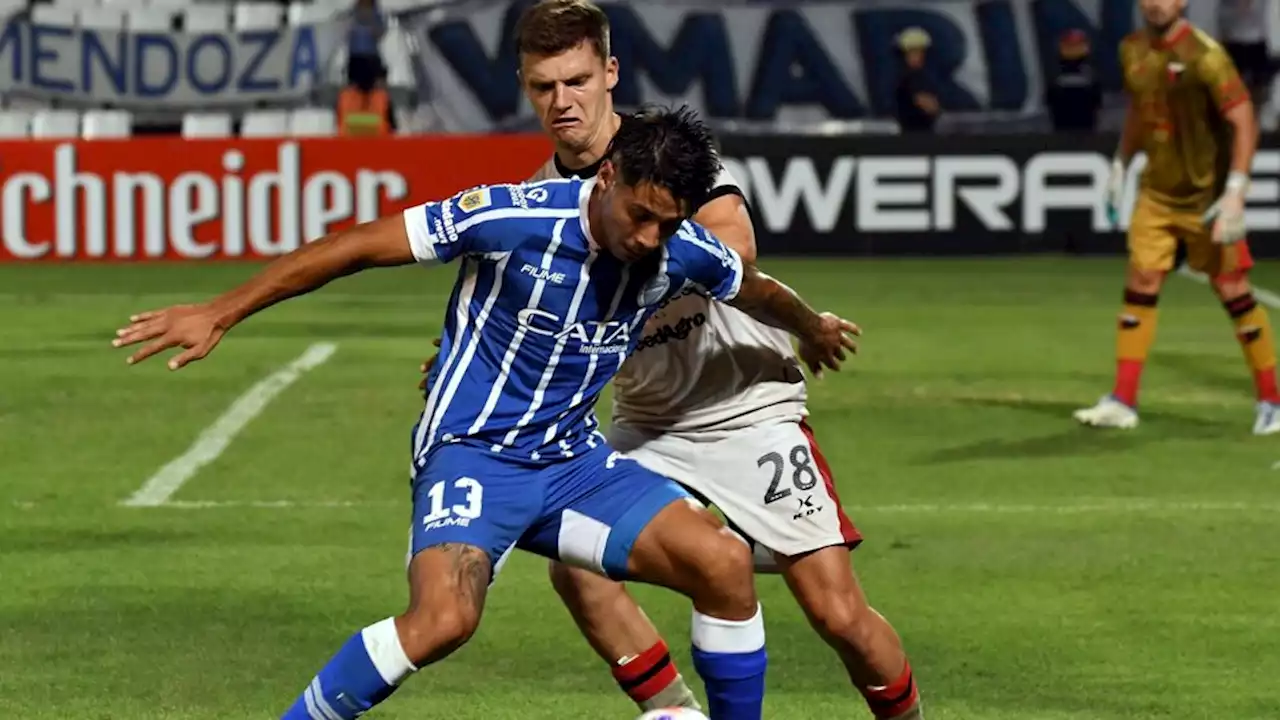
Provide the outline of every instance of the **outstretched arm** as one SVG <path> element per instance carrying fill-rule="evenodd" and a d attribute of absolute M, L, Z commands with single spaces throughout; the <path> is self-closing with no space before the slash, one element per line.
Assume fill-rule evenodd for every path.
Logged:
<path fill-rule="evenodd" d="M 415 262 L 402 214 L 393 215 L 332 234 L 304 246 L 274 261 L 247 282 L 205 303 L 172 307 L 131 316 L 129 326 L 117 331 L 113 346 L 120 347 L 151 341 L 128 358 L 129 363 L 136 363 L 169 348 L 182 347 L 185 351 L 169 361 L 169 368 L 175 370 L 208 354 L 227 331 L 251 315 L 286 299 L 311 292 L 333 280 L 371 267 L 405 265 Z"/>
<path fill-rule="evenodd" d="M 815 376 L 821 376 L 823 366 L 838 370 L 847 350 L 857 352 L 853 336 L 862 334 L 857 326 L 830 313 L 817 313 L 786 285 L 760 271 L 753 261 L 745 261 L 740 254 L 696 223 L 689 223 L 680 230 L 676 246 L 687 261 L 692 272 L 690 279 L 705 290 L 709 296 L 733 306 L 761 322 L 788 332 L 800 339 L 799 354 Z M 755 249 L 744 207 L 736 200 L 722 204 L 723 217 L 701 217 L 729 228 L 731 237 L 738 235 L 737 244 L 745 245 L 753 259 Z"/>
<path fill-rule="evenodd" d="M 787 331 L 800 340 L 799 354 L 815 375 L 821 377 L 824 366 L 838 371 L 840 363 L 846 359 L 845 350 L 856 353 L 857 345 L 853 337 L 862 334 L 858 326 L 833 314 L 815 312 L 793 289 L 762 272 L 753 264 L 744 264 L 741 284 L 735 297 L 727 302 L 763 323 Z"/>
<path fill-rule="evenodd" d="M 744 263 L 742 282 L 737 294 L 729 303 L 756 319 L 771 326 L 785 330 L 802 339 L 814 333 L 821 324 L 821 316 L 815 311 L 793 290 L 783 283 L 759 270 L 756 265 Z"/>
<path fill-rule="evenodd" d="M 743 198 L 737 193 L 724 195 L 709 202 L 700 209 L 693 219 L 717 240 L 735 252 L 742 263 L 743 275 L 736 296 L 729 303 L 760 321 L 803 338 L 802 326 L 821 318 L 790 288 L 760 271 L 756 266 L 757 250 L 753 226 Z"/>
<path fill-rule="evenodd" d="M 208 304 L 218 310 L 219 320 L 228 329 L 253 314 L 284 300 L 316 290 L 335 279 L 370 268 L 406 265 L 415 263 L 402 214 L 396 214 L 331 234 L 304 246 L 272 262 L 261 272 L 239 287 L 214 299 Z"/>

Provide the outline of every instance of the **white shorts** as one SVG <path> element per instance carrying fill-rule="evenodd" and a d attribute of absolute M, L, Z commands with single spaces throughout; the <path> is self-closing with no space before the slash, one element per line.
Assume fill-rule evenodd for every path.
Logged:
<path fill-rule="evenodd" d="M 817 446 L 810 428 L 803 422 L 782 421 L 702 439 L 688 435 L 656 435 L 615 423 L 607 435 L 612 448 L 631 456 L 646 467 L 675 480 L 720 509 L 732 526 L 750 541 L 760 560 L 772 555 L 795 556 L 837 544 L 854 548 L 863 538 L 841 508 L 829 467 Z"/>

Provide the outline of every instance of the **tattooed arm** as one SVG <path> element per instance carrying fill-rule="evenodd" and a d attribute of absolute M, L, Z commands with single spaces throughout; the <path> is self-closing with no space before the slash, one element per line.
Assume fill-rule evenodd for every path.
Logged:
<path fill-rule="evenodd" d="M 785 330 L 800 340 L 799 354 L 816 376 L 821 376 L 823 367 L 839 370 L 840 364 L 845 358 L 845 349 L 855 353 L 858 347 L 852 336 L 862 334 L 857 325 L 832 314 L 815 312 L 793 289 L 762 272 L 753 264 L 744 264 L 742 270 L 741 284 L 735 296 L 727 302 L 760 322 Z"/>
<path fill-rule="evenodd" d="M 764 323 L 789 332 L 799 338 L 803 339 L 819 331 L 823 319 L 796 292 L 784 284 L 759 270 L 754 264 L 744 264 L 742 281 L 737 295 L 728 303 Z"/>

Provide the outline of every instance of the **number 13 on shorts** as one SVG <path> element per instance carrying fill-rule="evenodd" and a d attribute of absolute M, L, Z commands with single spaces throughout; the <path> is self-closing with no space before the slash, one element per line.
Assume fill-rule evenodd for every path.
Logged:
<path fill-rule="evenodd" d="M 426 492 L 426 514 L 421 517 L 422 530 L 430 530 L 450 524 L 465 525 L 481 516 L 483 509 L 483 487 L 476 479 L 469 477 L 462 477 L 455 480 L 441 480 L 432 484 Z M 446 492 L 451 486 L 453 491 L 450 495 L 453 504 L 446 503 Z"/>

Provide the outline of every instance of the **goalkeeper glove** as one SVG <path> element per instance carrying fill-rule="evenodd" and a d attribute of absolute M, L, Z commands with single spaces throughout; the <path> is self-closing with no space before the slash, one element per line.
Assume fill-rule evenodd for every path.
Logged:
<path fill-rule="evenodd" d="M 1246 174 L 1232 171 L 1228 177 L 1224 193 L 1206 212 L 1203 217 L 1204 224 L 1212 228 L 1214 243 L 1231 244 L 1244 239 L 1246 232 L 1244 217 L 1244 198 L 1250 181 Z"/>
<path fill-rule="evenodd" d="M 1118 228 L 1120 225 L 1119 210 L 1122 200 L 1125 178 L 1125 165 L 1122 159 L 1117 156 L 1112 161 L 1111 170 L 1105 192 L 1106 208 L 1107 216 L 1112 226 Z"/>

